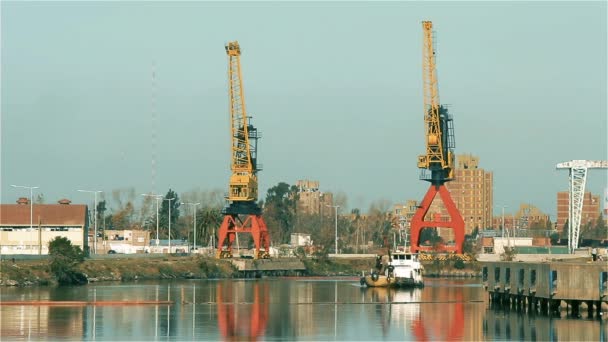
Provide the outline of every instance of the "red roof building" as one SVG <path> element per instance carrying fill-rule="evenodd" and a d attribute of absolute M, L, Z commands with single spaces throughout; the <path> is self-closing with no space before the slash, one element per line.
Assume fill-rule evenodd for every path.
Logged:
<path fill-rule="evenodd" d="M 16 204 L 0 204 L 0 249 L 2 254 L 48 254 L 48 242 L 58 236 L 67 237 L 75 245 L 80 246 L 84 251 L 88 250 L 88 223 L 89 219 L 87 205 L 73 204 L 68 199 L 62 199 L 56 204 L 35 204 L 31 207 L 28 198 L 20 198 Z"/>

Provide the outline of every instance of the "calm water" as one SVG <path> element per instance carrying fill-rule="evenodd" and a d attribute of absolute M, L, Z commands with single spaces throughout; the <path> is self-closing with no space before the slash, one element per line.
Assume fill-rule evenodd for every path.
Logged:
<path fill-rule="evenodd" d="M 425 289 L 408 290 L 370 289 L 360 287 L 356 279 L 334 279 L 279 278 L 250 280 L 203 280 L 104 284 L 63 288 L 0 288 L 0 300 L 173 300 L 173 305 L 58 307 L 38 306 L 0 306 L 0 337 L 1 341 L 16 340 L 212 340 L 416 340 L 424 341 L 537 340 L 604 341 L 608 335 L 606 320 L 579 318 L 575 319 L 523 314 L 489 308 L 486 294 L 475 280 L 427 279 Z"/>

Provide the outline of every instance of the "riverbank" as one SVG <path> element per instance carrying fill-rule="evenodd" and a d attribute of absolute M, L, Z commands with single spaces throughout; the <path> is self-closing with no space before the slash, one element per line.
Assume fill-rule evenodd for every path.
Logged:
<path fill-rule="evenodd" d="M 88 259 L 78 266 L 78 271 L 82 272 L 90 283 L 105 281 L 128 281 L 166 279 L 206 279 L 229 278 L 243 278 L 252 276 L 238 270 L 230 260 L 225 259 L 221 260 L 198 256 L 168 256 L 160 255 L 143 258 Z M 49 269 L 48 260 L 20 260 L 14 261 L 5 259 L 0 262 L 0 286 L 53 286 L 58 284 Z M 307 258 L 301 260 L 305 267 L 304 271 L 282 272 L 272 272 L 257 273 L 258 276 L 360 276 L 362 271 L 367 271 L 374 267 L 374 260 L 358 258 L 348 259 L 332 259 L 328 258 L 320 259 Z M 464 269 L 456 269 L 449 263 L 437 263 L 425 265 L 425 277 L 446 277 L 450 276 L 461 277 L 473 277 L 479 275 L 479 267 L 476 262 L 466 264 Z"/>

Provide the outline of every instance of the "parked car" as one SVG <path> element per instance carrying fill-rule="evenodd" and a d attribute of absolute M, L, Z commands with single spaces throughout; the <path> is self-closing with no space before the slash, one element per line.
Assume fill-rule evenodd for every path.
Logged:
<path fill-rule="evenodd" d="M 110 250 L 109 249 L 108 254 L 116 254 L 116 251 L 114 250 Z"/>

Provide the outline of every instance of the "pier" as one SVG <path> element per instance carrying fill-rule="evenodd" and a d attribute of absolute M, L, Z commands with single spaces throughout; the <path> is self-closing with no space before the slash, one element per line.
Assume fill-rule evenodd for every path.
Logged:
<path fill-rule="evenodd" d="M 586 309 L 588 317 L 599 316 L 608 309 L 608 264 L 602 261 L 592 262 L 570 261 L 551 261 L 547 262 L 488 262 L 483 264 L 482 275 L 483 287 L 488 292 L 491 305 L 519 309 L 524 311 L 551 314 L 560 312 L 560 308 L 566 308 L 566 313 L 578 318 L 582 310 Z"/>
<path fill-rule="evenodd" d="M 294 258 L 282 259 L 281 258 L 275 259 L 241 259 L 235 258 L 230 261 L 238 270 L 241 275 L 245 277 L 275 276 L 292 275 L 301 275 L 305 274 L 306 268 L 302 261 Z"/>

